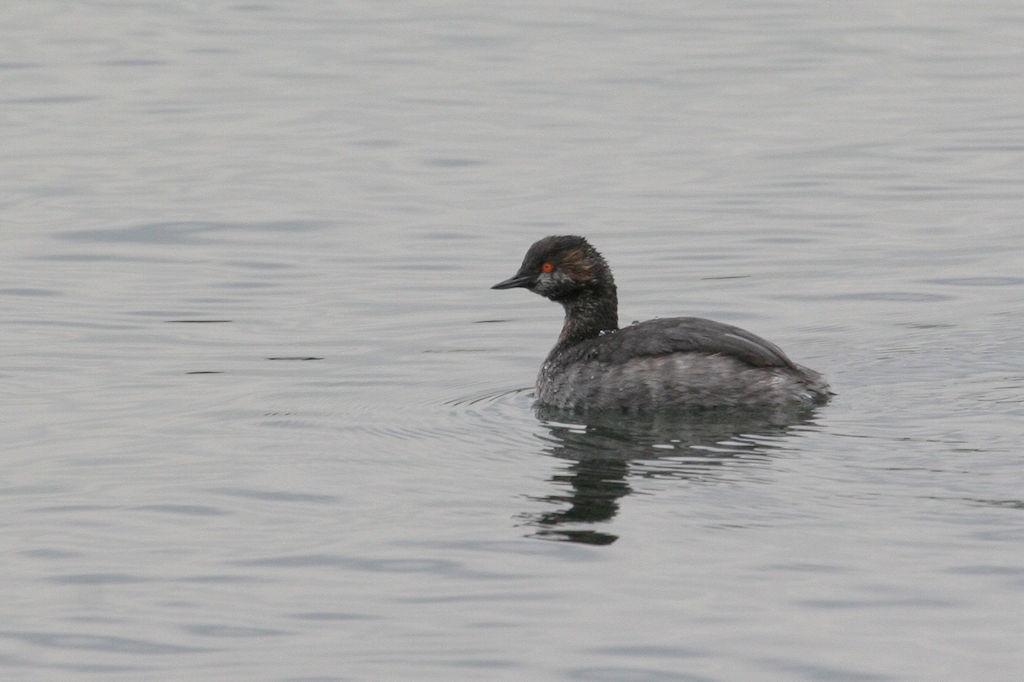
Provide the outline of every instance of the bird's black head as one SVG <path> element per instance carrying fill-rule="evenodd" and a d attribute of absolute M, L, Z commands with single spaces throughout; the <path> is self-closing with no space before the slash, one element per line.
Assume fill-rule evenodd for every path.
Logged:
<path fill-rule="evenodd" d="M 492 289 L 526 288 L 533 292 L 559 302 L 567 302 L 585 292 L 614 291 L 614 283 L 610 269 L 603 257 L 582 236 L 548 236 L 536 242 L 529 248 L 517 273 L 512 277 L 494 285 Z"/>

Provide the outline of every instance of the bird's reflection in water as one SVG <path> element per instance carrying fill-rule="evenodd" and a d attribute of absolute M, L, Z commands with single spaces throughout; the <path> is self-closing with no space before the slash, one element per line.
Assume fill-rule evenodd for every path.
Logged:
<path fill-rule="evenodd" d="M 571 463 L 551 478 L 558 492 L 538 499 L 560 506 L 559 510 L 526 515 L 526 523 L 535 529 L 530 535 L 541 538 L 598 545 L 612 544 L 619 536 L 595 529 L 593 525 L 612 520 L 618 511 L 620 499 L 631 493 L 630 478 L 664 476 L 682 479 L 712 480 L 724 473 L 723 464 L 735 462 L 765 460 L 773 449 L 780 447 L 783 436 L 796 426 L 809 423 L 813 415 L 813 410 L 725 411 L 711 410 L 670 415 L 628 416 L 618 415 L 582 416 L 539 407 L 535 410 L 542 423 L 545 452 Z"/>

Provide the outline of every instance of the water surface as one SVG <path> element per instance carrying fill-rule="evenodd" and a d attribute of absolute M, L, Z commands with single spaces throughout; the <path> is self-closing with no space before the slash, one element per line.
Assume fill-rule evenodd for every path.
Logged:
<path fill-rule="evenodd" d="M 1019 679 L 1024 670 L 1017 633 L 1024 613 L 1024 481 L 1019 456 L 1024 397 L 1024 194 L 1024 12 L 1001 3 L 943 4 L 681 3 L 479 6 L 468 3 L 67 3 L 43 1 L 0 8 L 3 130 L 0 411 L 0 536 L 8 552 L 1 587 L 0 669 L 11 679 L 165 680 L 534 679 L 727 680 Z M 826 408 L 783 422 L 761 414 L 604 423 L 535 411 L 529 385 L 561 322 L 559 308 L 530 294 L 487 289 L 514 272 L 528 244 L 550 233 L 585 233 L 615 267 L 624 321 L 687 313 L 741 325 L 778 343 L 797 361 L 826 373 L 838 396 Z"/>

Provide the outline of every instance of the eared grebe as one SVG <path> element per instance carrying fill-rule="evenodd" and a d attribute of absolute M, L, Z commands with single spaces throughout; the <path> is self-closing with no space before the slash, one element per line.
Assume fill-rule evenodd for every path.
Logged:
<path fill-rule="evenodd" d="M 823 403 L 832 395 L 821 374 L 792 362 L 776 345 L 738 327 L 701 318 L 685 317 L 655 319 L 618 329 L 617 292 L 610 268 L 602 256 L 581 236 L 549 236 L 531 245 L 516 275 L 491 287 L 495 289 L 524 288 L 562 304 L 566 318 L 559 338 L 540 369 L 536 385 L 538 402 L 552 407 L 576 411 L 607 410 L 631 412 L 703 408 L 788 408 Z"/>

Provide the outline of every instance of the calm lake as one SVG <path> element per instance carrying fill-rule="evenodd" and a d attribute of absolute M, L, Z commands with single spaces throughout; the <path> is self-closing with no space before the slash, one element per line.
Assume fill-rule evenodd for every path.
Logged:
<path fill-rule="evenodd" d="M 39 0 L 0 7 L 0 327 L 0 543 L 0 678 L 15 680 L 254 680 L 302 682 L 337 680 L 1018 680 L 1024 678 L 1024 157 L 1024 5 L 1011 3 L 617 2 L 66 2 Z M 825 373 L 837 395 L 828 406 L 784 423 L 757 415 L 598 420 L 536 410 L 531 384 L 562 323 L 560 307 L 526 292 L 488 289 L 515 272 L 528 245 L 547 234 L 585 234 L 616 270 L 622 322 L 689 314 L 736 324 L 776 342 L 796 361 Z"/>

